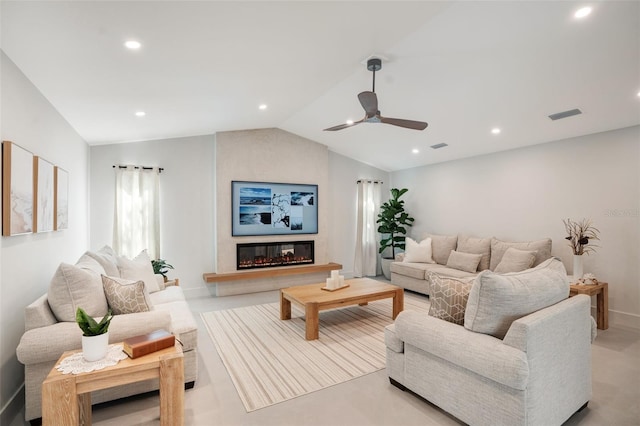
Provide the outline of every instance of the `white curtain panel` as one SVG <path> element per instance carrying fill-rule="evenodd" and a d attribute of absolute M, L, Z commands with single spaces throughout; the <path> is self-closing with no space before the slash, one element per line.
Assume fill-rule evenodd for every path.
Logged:
<path fill-rule="evenodd" d="M 116 167 L 116 192 L 114 226 L 114 237 L 113 246 L 118 254 L 133 258 L 142 250 L 147 249 L 150 259 L 157 259 L 160 255 L 159 197 L 159 168 L 146 169 L 127 166 L 127 168 Z"/>
<path fill-rule="evenodd" d="M 354 277 L 377 276 L 381 271 L 378 261 L 378 237 L 376 220 L 379 212 L 381 194 L 380 183 L 362 180 L 357 183 L 358 187 L 357 196 L 357 222 L 356 249 L 354 263 Z"/>

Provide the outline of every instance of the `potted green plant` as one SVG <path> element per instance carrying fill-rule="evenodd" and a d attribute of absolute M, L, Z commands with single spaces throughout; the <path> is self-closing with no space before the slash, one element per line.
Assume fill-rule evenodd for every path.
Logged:
<path fill-rule="evenodd" d="M 106 314 L 99 323 L 82 309 L 79 306 L 76 312 L 76 321 L 83 333 L 82 340 L 83 357 L 87 361 L 96 361 L 105 357 L 107 352 L 109 337 L 108 330 L 112 317 L 112 312 L 110 308 Z"/>
<path fill-rule="evenodd" d="M 391 247 L 391 256 L 382 256 L 382 268 L 384 276 L 390 280 L 390 263 L 395 259 L 396 249 L 405 249 L 405 238 L 407 231 L 406 227 L 411 227 L 415 220 L 404 210 L 404 200 L 399 199 L 409 190 L 406 188 L 401 189 L 391 188 L 391 198 L 382 205 L 376 223 L 379 224 L 377 231 L 384 235 L 380 242 L 379 253 L 381 254 Z"/>
<path fill-rule="evenodd" d="M 153 268 L 155 274 L 159 274 L 163 276 L 165 283 L 168 279 L 166 274 L 169 270 L 170 269 L 174 269 L 174 267 L 166 262 L 165 260 L 161 259 L 157 259 L 155 260 L 151 260 L 151 261 Z"/>

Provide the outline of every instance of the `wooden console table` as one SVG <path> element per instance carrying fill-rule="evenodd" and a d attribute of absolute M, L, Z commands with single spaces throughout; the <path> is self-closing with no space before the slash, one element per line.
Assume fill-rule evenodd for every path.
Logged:
<path fill-rule="evenodd" d="M 183 355 L 181 347 L 178 345 L 134 359 L 125 359 L 113 366 L 91 372 L 76 374 L 63 374 L 54 367 L 42 384 L 42 414 L 43 426 L 60 426 L 91 425 L 91 392 L 94 391 L 156 378 L 160 379 L 160 426 L 178 426 L 184 424 L 184 378 Z M 68 351 L 63 354 L 55 365 L 59 365 L 64 358 L 79 351 Z"/>
<path fill-rule="evenodd" d="M 596 295 L 597 299 L 596 302 L 596 316 L 597 328 L 604 330 L 608 329 L 608 283 L 599 283 L 595 285 L 586 285 L 570 284 L 570 297 L 579 294 L 585 294 L 591 296 Z"/>

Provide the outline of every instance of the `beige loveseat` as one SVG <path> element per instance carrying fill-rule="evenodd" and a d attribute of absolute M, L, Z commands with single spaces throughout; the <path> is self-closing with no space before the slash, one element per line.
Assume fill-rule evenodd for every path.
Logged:
<path fill-rule="evenodd" d="M 185 383 L 192 388 L 197 376 L 197 324 L 186 302 L 181 287 L 173 285 L 165 286 L 162 275 L 155 275 L 145 251 L 132 260 L 117 256 L 108 246 L 98 251 L 85 253 L 75 265 L 61 263 L 52 280 L 48 292 L 25 308 L 25 330 L 16 352 L 19 361 L 25 365 L 25 420 L 41 418 L 41 385 L 64 351 L 81 349 L 82 332 L 74 320 L 75 310 L 80 306 L 94 317 L 101 318 L 106 312 L 108 307 L 120 309 L 122 313 L 114 315 L 109 328 L 109 343 L 117 343 L 127 338 L 161 329 L 165 329 L 173 333 L 181 344 L 184 354 Z M 92 393 L 92 403 L 99 403 L 158 389 L 158 379 Z M 123 300 L 124 296 L 132 296 L 129 300 Z"/>
<path fill-rule="evenodd" d="M 415 393 L 468 424 L 493 426 L 542 425 L 561 425 L 575 412 L 585 407 L 592 395 L 591 372 L 591 344 L 596 334 L 596 326 L 590 314 L 590 298 L 584 295 L 569 298 L 569 283 L 561 260 L 552 258 L 535 268 L 516 273 L 498 274 L 485 270 L 472 283 L 443 278 L 435 286 L 429 314 L 408 310 L 400 313 L 393 324 L 385 328 L 386 358 L 387 372 L 392 384 Z M 458 316 L 455 311 L 466 306 L 459 323 L 454 323 Z M 438 309 L 432 309 L 439 298 L 443 298 Z M 453 310 L 447 315 L 443 315 L 443 310 Z"/>
<path fill-rule="evenodd" d="M 390 264 L 391 282 L 395 285 L 427 295 L 430 295 L 429 272 L 434 272 L 441 276 L 468 279 L 476 277 L 479 272 L 486 270 L 496 271 L 501 273 L 521 271 L 540 264 L 551 257 L 552 240 L 548 238 L 534 241 L 522 242 L 508 242 L 493 238 L 479 238 L 462 235 L 446 235 L 427 234 L 419 244 L 408 237 L 406 243 L 406 252 L 396 255 L 396 260 Z"/>

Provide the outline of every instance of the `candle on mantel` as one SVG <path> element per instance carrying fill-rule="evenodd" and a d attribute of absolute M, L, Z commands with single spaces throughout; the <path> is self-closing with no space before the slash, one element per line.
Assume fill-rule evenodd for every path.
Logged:
<path fill-rule="evenodd" d="M 344 287 L 345 285 L 344 276 L 340 275 L 339 278 L 339 287 Z"/>
<path fill-rule="evenodd" d="M 331 278 L 337 280 L 339 276 L 339 271 L 337 270 L 332 270 L 331 273 Z"/>

